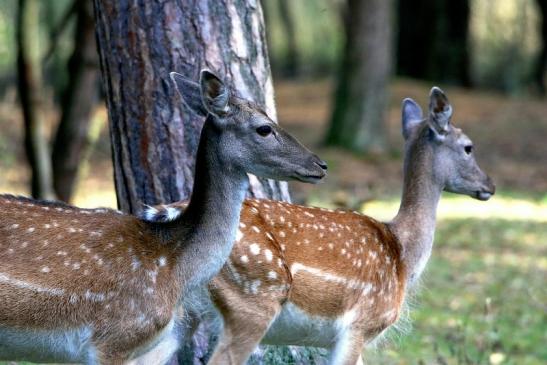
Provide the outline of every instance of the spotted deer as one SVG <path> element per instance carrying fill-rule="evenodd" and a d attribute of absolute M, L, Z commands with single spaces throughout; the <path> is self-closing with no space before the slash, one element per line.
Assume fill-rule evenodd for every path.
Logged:
<path fill-rule="evenodd" d="M 467 195 L 480 200 L 487 200 L 496 192 L 492 181 L 476 164 L 471 140 L 451 124 L 452 108 L 443 92 L 435 86 L 430 92 L 429 116 L 425 119 L 418 104 L 410 99 L 404 99 L 402 107 L 402 132 L 405 142 L 403 195 L 398 214 L 390 223 L 384 223 L 356 212 L 334 211 L 267 200 L 245 200 L 235 246 L 225 266 L 208 286 L 210 296 L 223 317 L 224 330 L 209 364 L 243 364 L 258 344 L 319 346 L 331 349 L 330 364 L 354 364 L 362 362 L 361 353 L 364 345 L 370 342 L 398 320 L 406 294 L 420 276 L 431 254 L 436 220 L 436 209 L 442 190 Z M 185 209 L 185 202 L 155 207 L 145 213 L 146 219 L 164 221 L 177 216 Z"/>
<path fill-rule="evenodd" d="M 230 253 L 235 240 L 242 204 L 249 185 L 247 173 L 280 180 L 297 180 L 314 183 L 325 176 L 326 164 L 277 125 L 255 103 L 236 97 L 220 79 L 210 72 L 202 71 L 199 85 L 173 72 L 171 76 L 184 102 L 206 118 L 201 134 L 197 155 L 194 187 L 188 207 L 184 213 L 164 224 L 143 221 L 134 216 L 108 209 L 83 209 L 55 202 L 46 202 L 0 194 L 0 360 L 23 360 L 39 362 L 78 362 L 88 364 L 123 364 L 132 359 L 141 364 L 164 363 L 178 347 L 177 306 L 192 287 L 205 285 L 221 269 Z"/>

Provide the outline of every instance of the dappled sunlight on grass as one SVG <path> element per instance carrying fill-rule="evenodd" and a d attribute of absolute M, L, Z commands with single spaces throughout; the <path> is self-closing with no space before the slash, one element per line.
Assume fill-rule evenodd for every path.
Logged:
<path fill-rule="evenodd" d="M 490 202 L 480 202 L 464 197 L 444 196 L 439 211 L 439 219 L 432 256 L 423 277 L 416 295 L 410 300 L 413 328 L 410 335 L 399 337 L 375 351 L 366 352 L 366 357 L 371 364 L 524 364 L 537 365 L 547 363 L 547 291 L 544 284 L 547 273 L 547 202 L 500 194 Z M 396 212 L 399 204 L 394 200 L 370 202 L 364 205 L 364 211 L 373 216 L 389 220 Z"/>
<path fill-rule="evenodd" d="M 507 194 L 499 193 L 486 202 L 478 201 L 466 196 L 459 196 L 447 193 L 444 193 L 438 208 L 438 219 L 474 218 L 487 219 L 497 218 L 500 219 L 526 221 L 547 222 L 547 200 L 537 201 L 524 198 L 516 197 Z M 397 212 L 399 205 L 399 198 L 385 201 L 373 201 L 367 202 L 362 205 L 362 212 L 383 220 L 389 220 L 394 217 Z"/>

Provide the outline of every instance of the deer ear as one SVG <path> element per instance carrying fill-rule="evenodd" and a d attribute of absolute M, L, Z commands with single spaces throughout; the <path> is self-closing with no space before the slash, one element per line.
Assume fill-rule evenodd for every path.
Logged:
<path fill-rule="evenodd" d="M 422 111 L 420 107 L 414 100 L 410 98 L 403 99 L 402 108 L 402 133 L 405 140 L 409 137 L 413 129 L 423 121 Z"/>
<path fill-rule="evenodd" d="M 199 115 L 202 116 L 207 116 L 207 111 L 204 106 L 201 95 L 201 89 L 198 83 L 193 82 L 182 75 L 175 72 L 171 72 L 170 77 L 175 85 L 176 89 L 186 105 Z"/>
<path fill-rule="evenodd" d="M 436 132 L 442 134 L 448 132 L 450 120 L 452 116 L 452 108 L 446 96 L 443 91 L 439 88 L 435 86 L 431 89 L 430 94 L 429 112 L 431 121 L 434 127 Z"/>
<path fill-rule="evenodd" d="M 230 92 L 221 79 L 211 72 L 207 70 L 201 70 L 200 81 L 203 103 L 208 111 L 216 115 L 220 116 L 225 114 L 229 111 L 228 102 L 230 98 Z"/>

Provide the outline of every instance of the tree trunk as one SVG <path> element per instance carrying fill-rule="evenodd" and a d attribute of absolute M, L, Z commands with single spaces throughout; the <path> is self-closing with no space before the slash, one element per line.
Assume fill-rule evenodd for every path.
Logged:
<path fill-rule="evenodd" d="M 539 8 L 540 12 L 540 46 L 540 50 L 537 61 L 536 65 L 535 74 L 535 82 L 539 91 L 542 96 L 545 96 L 547 87 L 545 81 L 545 73 L 547 66 L 547 0 L 537 0 L 537 4 Z"/>
<path fill-rule="evenodd" d="M 253 99 L 264 106 L 271 118 L 276 118 L 273 96 L 273 89 L 264 35 L 264 30 L 259 3 L 234 0 L 185 2 L 171 1 L 155 2 L 122 0 L 118 1 L 95 0 L 96 27 L 103 79 L 109 113 L 117 195 L 120 208 L 128 212 L 138 212 L 144 204 L 155 204 L 188 198 L 193 182 L 194 156 L 203 120 L 192 113 L 180 100 L 171 83 L 168 72 L 175 71 L 197 80 L 200 69 L 206 67 L 215 71 L 234 84 L 242 97 Z M 259 182 L 252 178 L 252 195 L 289 200 L 287 184 L 268 181 Z"/>
<path fill-rule="evenodd" d="M 44 131 L 44 114 L 42 108 L 42 83 L 41 60 L 39 45 L 39 10 L 40 2 L 36 0 L 19 0 L 19 5 L 17 21 L 17 41 L 18 55 L 17 59 L 18 89 L 23 115 L 25 131 L 24 143 L 26 155 L 32 171 L 31 184 L 31 193 L 34 198 L 45 199 L 52 199 L 56 196 L 53 191 L 50 155 L 48 145 Z"/>
<path fill-rule="evenodd" d="M 54 187 L 59 199 L 68 202 L 73 194 L 79 166 L 89 143 L 88 138 L 89 124 L 94 106 L 98 98 L 97 90 L 98 76 L 98 56 L 95 41 L 93 10 L 93 4 L 86 0 L 75 0 L 77 23 L 75 31 L 75 47 L 68 64 L 69 82 L 64 92 L 62 103 L 62 113 L 55 139 L 52 155 Z"/>
<path fill-rule="evenodd" d="M 456 1 L 446 0 L 398 0 L 398 7 L 397 74 L 422 79 L 471 86 L 471 82 L 469 66 L 469 46 L 468 42 L 470 9 L 469 0 L 460 0 Z"/>
<path fill-rule="evenodd" d="M 251 99 L 262 105 L 272 119 L 276 119 L 272 83 L 260 3 L 256 1 L 224 0 L 188 2 L 184 1 L 94 0 L 97 38 L 103 82 L 109 114 L 116 189 L 119 207 L 124 211 L 134 213 L 140 211 L 144 204 L 155 204 L 187 199 L 193 184 L 194 159 L 203 119 L 194 114 L 180 100 L 169 77 L 169 72 L 175 71 L 197 80 L 200 69 L 208 68 L 223 76 L 245 98 Z M 251 178 L 251 196 L 289 200 L 287 184 Z M 209 350 L 209 336 L 199 332 L 205 341 L 195 341 L 197 347 L 187 343 L 185 347 L 189 353 L 206 354 Z"/>
<path fill-rule="evenodd" d="M 386 141 L 385 137 L 384 122 L 385 111 L 387 102 L 387 90 L 391 68 L 391 2 L 383 0 L 348 0 L 347 17 L 345 24 L 346 41 L 342 65 L 339 75 L 334 107 L 331 123 L 326 140 L 327 144 L 339 146 L 359 152 L 380 152 L 384 150 Z"/>
<path fill-rule="evenodd" d="M 280 19 L 282 23 L 282 27 L 287 43 L 287 50 L 285 55 L 284 70 L 285 75 L 289 77 L 293 77 L 297 75 L 300 68 L 298 48 L 296 40 L 296 33 L 293 14 L 291 7 L 291 2 L 287 0 L 278 0 Z"/>

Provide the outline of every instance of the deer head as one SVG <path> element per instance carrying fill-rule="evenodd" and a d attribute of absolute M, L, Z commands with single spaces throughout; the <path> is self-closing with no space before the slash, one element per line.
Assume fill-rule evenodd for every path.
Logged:
<path fill-rule="evenodd" d="M 495 187 L 489 176 L 482 171 L 475 160 L 473 144 L 469 137 L 464 134 L 461 129 L 454 127 L 451 122 L 452 114 L 452 107 L 442 90 L 437 87 L 433 87 L 430 92 L 429 111 L 428 117 L 424 119 L 420 106 L 413 100 L 408 98 L 403 101 L 402 121 L 403 125 L 403 135 L 409 158 L 405 163 L 405 169 L 411 168 L 424 168 L 422 160 L 418 166 L 415 162 L 411 161 L 412 156 L 418 155 L 409 150 L 424 151 L 423 155 L 430 159 L 431 167 L 427 167 L 433 174 L 434 181 L 442 186 L 443 190 L 450 192 L 467 195 L 480 200 L 488 200 L 495 192 Z"/>
<path fill-rule="evenodd" d="M 272 121 L 260 107 L 253 102 L 239 98 L 216 76 L 211 72 L 203 70 L 200 77 L 200 84 L 191 81 L 176 72 L 170 73 L 184 102 L 193 110 L 200 115 L 207 116 L 210 123 L 217 131 L 217 137 L 226 150 L 226 154 L 218 157 L 234 167 L 262 177 L 280 180 L 290 180 L 294 179 L 305 182 L 316 183 L 324 177 L 327 167 L 326 163 L 308 150 L 278 125 Z"/>

